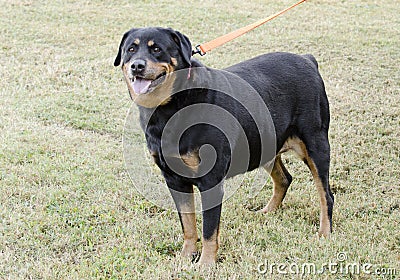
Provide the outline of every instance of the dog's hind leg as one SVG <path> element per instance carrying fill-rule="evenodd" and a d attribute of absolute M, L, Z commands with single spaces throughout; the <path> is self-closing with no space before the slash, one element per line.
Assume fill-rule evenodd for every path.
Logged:
<path fill-rule="evenodd" d="M 329 185 L 329 176 L 330 154 L 330 150 L 329 143 L 326 137 L 322 135 L 317 137 L 305 145 L 307 146 L 308 156 L 305 160 L 313 176 L 313 178 L 319 194 L 321 211 L 320 214 L 320 221 L 319 236 L 329 236 L 332 231 L 332 217 L 334 198 Z"/>
<path fill-rule="evenodd" d="M 273 183 L 273 194 L 271 198 L 266 207 L 265 207 L 260 211 L 264 213 L 271 212 L 277 209 L 281 204 L 286 194 L 288 188 L 292 180 L 292 177 L 285 167 L 282 161 L 280 154 L 276 156 L 274 164 L 272 171 L 270 171 L 270 175 L 272 179 Z"/>
<path fill-rule="evenodd" d="M 299 155 L 309 168 L 312 174 L 319 195 L 321 211 L 320 214 L 320 221 L 319 236 L 329 236 L 332 230 L 332 214 L 334 201 L 334 197 L 330 189 L 329 182 L 330 149 L 327 133 L 321 130 L 319 133 L 312 135 L 307 133 L 302 142 L 299 138 L 292 138 L 290 141 L 291 148 Z"/>

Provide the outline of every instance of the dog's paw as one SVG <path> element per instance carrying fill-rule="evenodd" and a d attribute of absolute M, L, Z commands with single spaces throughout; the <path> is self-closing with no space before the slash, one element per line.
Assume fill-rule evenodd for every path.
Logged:
<path fill-rule="evenodd" d="M 194 262 L 198 260 L 199 254 L 197 250 L 196 242 L 189 242 L 185 241 L 181 252 L 181 257 L 185 258 L 189 258 Z"/>
<path fill-rule="evenodd" d="M 202 254 L 198 263 L 199 266 L 204 267 L 211 267 L 215 266 L 216 262 L 216 258 L 213 256 L 208 255 L 204 255 Z"/>
<path fill-rule="evenodd" d="M 268 203 L 268 205 L 263 208 L 264 209 L 259 210 L 259 212 L 264 214 L 273 212 L 277 210 L 280 206 L 280 204 L 270 203 L 272 202 Z"/>
<path fill-rule="evenodd" d="M 318 232 L 318 237 L 321 238 L 329 238 L 331 234 L 330 229 L 326 230 L 328 229 L 320 229 Z"/>

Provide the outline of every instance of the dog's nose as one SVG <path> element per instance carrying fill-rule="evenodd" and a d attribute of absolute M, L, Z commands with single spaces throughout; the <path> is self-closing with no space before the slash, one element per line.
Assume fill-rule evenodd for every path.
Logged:
<path fill-rule="evenodd" d="M 143 72 L 146 66 L 146 62 L 145 61 L 141 59 L 137 59 L 132 63 L 131 68 L 134 75 L 135 75 L 139 74 Z"/>

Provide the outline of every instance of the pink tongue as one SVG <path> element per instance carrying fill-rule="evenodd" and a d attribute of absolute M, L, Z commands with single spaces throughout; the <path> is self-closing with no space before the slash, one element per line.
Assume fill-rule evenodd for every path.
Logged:
<path fill-rule="evenodd" d="M 143 94 L 147 92 L 150 85 L 152 81 L 140 78 L 136 78 L 134 82 L 133 83 L 133 88 L 136 94 Z"/>

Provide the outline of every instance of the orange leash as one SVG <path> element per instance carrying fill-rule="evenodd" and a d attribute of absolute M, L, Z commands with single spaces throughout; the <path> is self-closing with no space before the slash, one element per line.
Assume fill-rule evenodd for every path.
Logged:
<path fill-rule="evenodd" d="M 302 0 L 273 15 L 249 25 L 241 28 L 217 38 L 205 43 L 198 45 L 193 52 L 193 54 L 199 54 L 202 56 L 206 54 L 207 52 L 224 44 L 250 31 L 266 23 L 295 7 L 306 1 L 307 0 Z"/>

